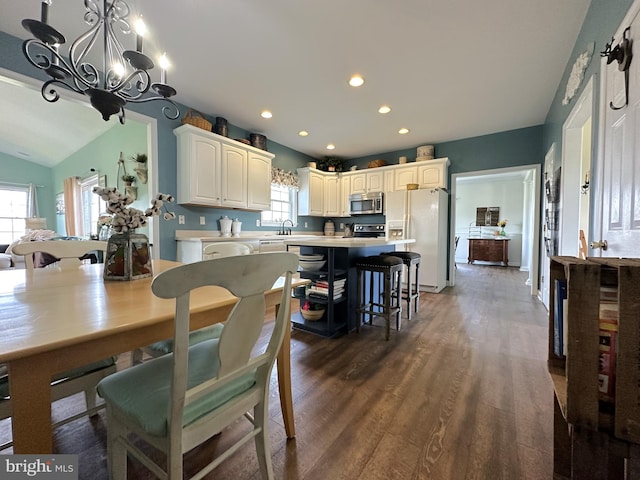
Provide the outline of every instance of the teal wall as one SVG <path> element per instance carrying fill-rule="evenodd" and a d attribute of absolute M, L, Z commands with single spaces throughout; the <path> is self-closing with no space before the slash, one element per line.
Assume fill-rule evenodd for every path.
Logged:
<path fill-rule="evenodd" d="M 453 174 L 483 170 L 544 163 L 544 154 L 542 146 L 543 125 L 535 126 L 487 135 L 435 144 L 435 156 L 439 158 L 448 157 L 450 161 L 449 176 Z M 356 165 L 360 168 L 366 168 L 368 162 L 374 159 L 385 159 L 388 164 L 397 164 L 399 156 L 407 156 L 409 162 L 415 161 L 417 145 L 415 148 L 377 154 L 350 160 L 347 165 Z"/>
<path fill-rule="evenodd" d="M 546 153 L 554 142 L 556 143 L 556 157 L 554 163 L 560 164 L 560 155 L 562 151 L 562 127 L 576 103 L 589 79 L 593 76 L 594 106 L 592 148 L 592 159 L 597 159 L 598 143 L 598 133 L 600 93 L 600 61 L 599 52 L 604 50 L 606 45 L 611 39 L 634 0 L 608 0 L 606 1 L 592 1 L 586 17 L 569 59 L 544 125 L 542 150 Z M 568 105 L 562 105 L 562 99 L 565 93 L 567 81 L 576 58 L 585 51 L 591 42 L 595 43 L 594 53 L 578 91 Z M 591 183 L 599 181 L 594 175 Z M 595 168 L 591 171 L 595 173 Z M 591 205 L 595 205 L 592 200 Z"/>
<path fill-rule="evenodd" d="M 50 168 L 9 155 L 0 152 L 0 183 L 5 182 L 23 184 L 32 183 L 43 186 L 37 188 L 38 206 L 40 216 L 47 219 L 47 228 L 55 231 L 55 191 L 53 187 L 53 181 L 52 172 Z"/>

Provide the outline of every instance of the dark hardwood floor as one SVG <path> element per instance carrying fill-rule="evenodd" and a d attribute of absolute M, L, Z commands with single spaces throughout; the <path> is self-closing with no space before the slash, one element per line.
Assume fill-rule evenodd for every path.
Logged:
<path fill-rule="evenodd" d="M 457 270 L 457 285 L 438 294 L 422 294 L 419 314 L 410 321 L 404 320 L 401 332 L 392 331 L 391 339 L 386 343 L 382 326 L 364 326 L 359 333 L 327 340 L 298 330 L 292 333 L 292 375 L 297 439 L 286 441 L 274 377 L 271 394 L 271 424 L 272 456 L 276 478 L 297 480 L 452 479 L 516 479 L 539 480 L 552 478 L 553 393 L 546 369 L 547 341 L 547 311 L 525 285 L 526 274 L 513 268 L 460 264 Z M 78 453 L 81 479 L 107 480 L 104 412 L 92 419 L 82 419 L 56 429 L 54 442 L 57 453 Z M 253 442 L 248 444 L 206 478 L 233 479 L 260 479 Z M 247 429 L 240 423 L 184 457 L 189 471 L 204 463 L 211 451 L 218 450 Z M 80 396 L 55 404 L 54 416 L 60 416 L 83 400 Z M 153 478 L 142 466 L 132 461 L 129 478 L 144 479 Z M 0 423 L 0 440 L 8 438 L 9 420 Z M 119 363 L 127 365 L 130 357 L 123 355 Z"/>

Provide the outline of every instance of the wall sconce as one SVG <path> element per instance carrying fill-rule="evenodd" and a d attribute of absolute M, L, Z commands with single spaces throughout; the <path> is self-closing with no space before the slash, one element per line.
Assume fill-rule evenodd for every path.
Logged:
<path fill-rule="evenodd" d="M 590 184 L 590 174 L 588 171 L 585 176 L 585 180 L 583 184 L 581 186 L 581 194 L 585 195 L 589 192 Z"/>

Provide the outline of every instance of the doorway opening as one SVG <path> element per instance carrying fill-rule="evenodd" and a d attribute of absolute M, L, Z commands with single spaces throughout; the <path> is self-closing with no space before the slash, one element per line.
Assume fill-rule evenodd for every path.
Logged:
<path fill-rule="evenodd" d="M 558 255 L 579 256 L 581 232 L 584 238 L 590 238 L 590 186 L 592 155 L 593 81 L 592 77 L 585 87 L 580 97 L 563 126 L 563 136 L 561 180 L 559 241 Z"/>
<path fill-rule="evenodd" d="M 500 220 L 507 220 L 506 232 L 509 237 L 509 265 L 518 267 L 529 274 L 526 284 L 531 286 L 531 295 L 538 295 L 538 271 L 539 251 L 540 165 L 525 165 L 521 166 L 452 174 L 450 257 L 449 272 L 450 286 L 455 285 L 455 266 L 456 260 L 467 263 L 468 239 L 476 222 L 476 208 L 487 206 L 476 202 L 489 202 L 493 206 L 500 206 Z"/>

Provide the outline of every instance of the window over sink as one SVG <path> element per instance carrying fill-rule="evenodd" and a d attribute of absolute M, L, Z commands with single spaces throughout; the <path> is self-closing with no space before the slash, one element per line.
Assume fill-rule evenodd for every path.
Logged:
<path fill-rule="evenodd" d="M 271 209 L 266 211 L 261 211 L 261 226 L 280 226 L 286 220 L 291 220 L 296 227 L 297 223 L 297 189 L 284 185 L 280 185 L 271 183 Z"/>

